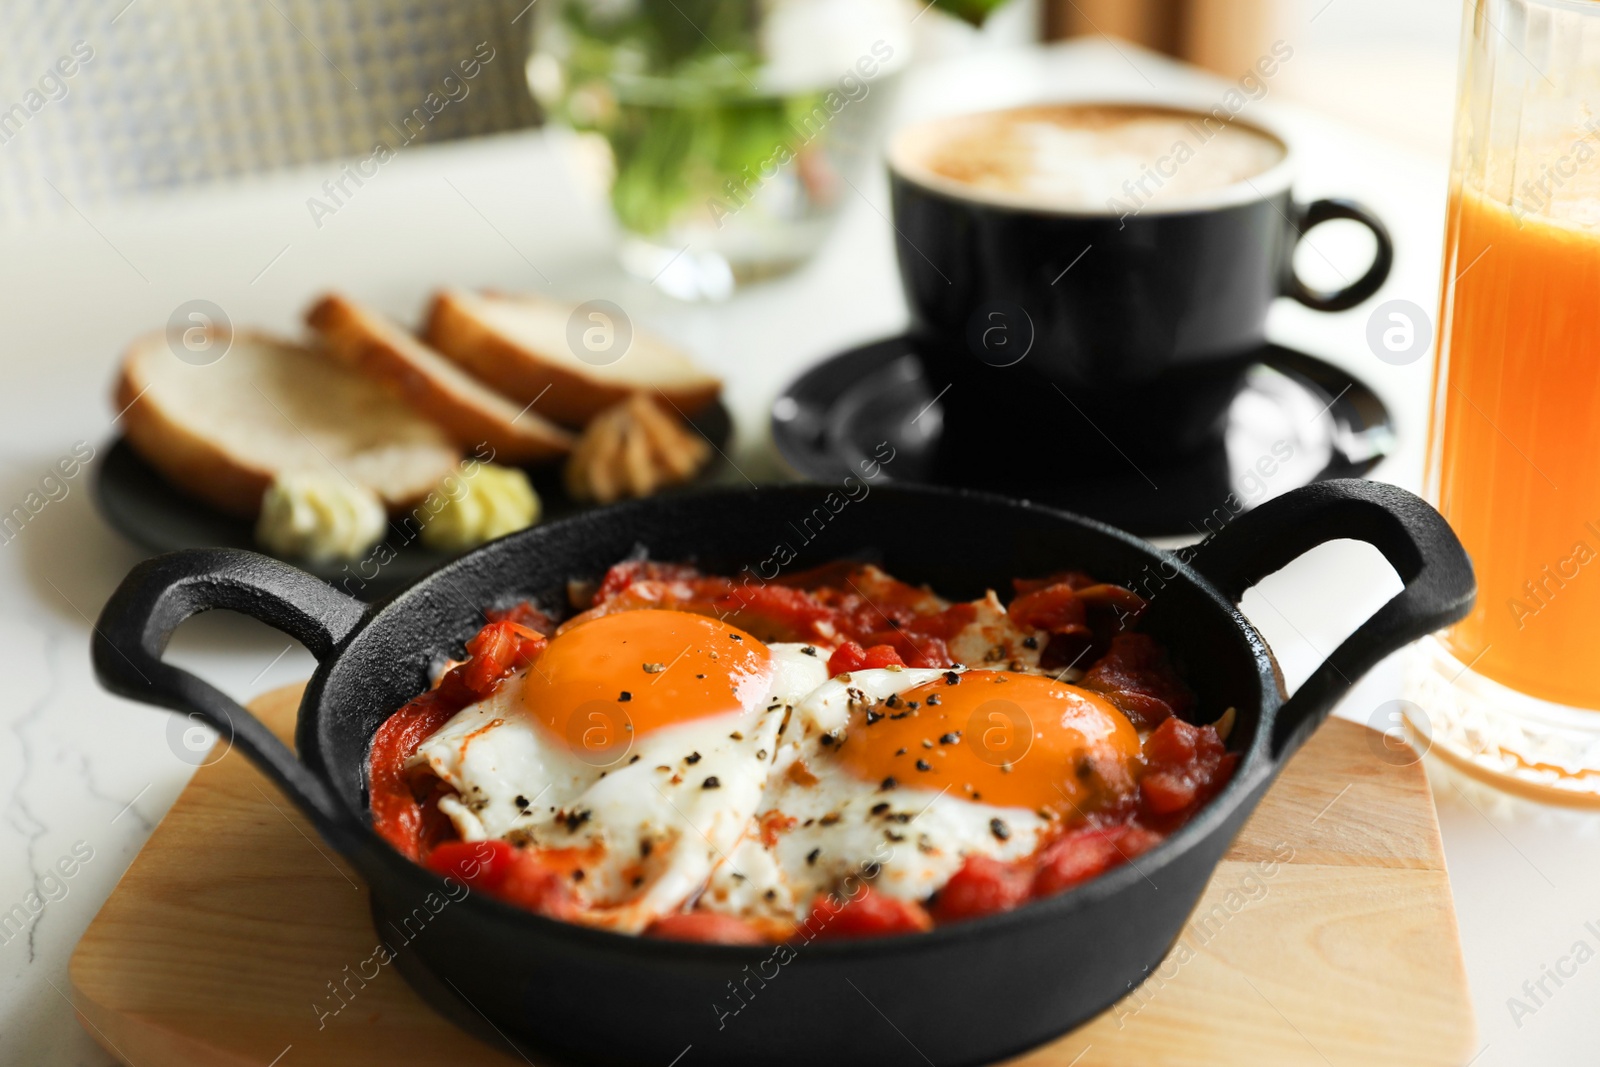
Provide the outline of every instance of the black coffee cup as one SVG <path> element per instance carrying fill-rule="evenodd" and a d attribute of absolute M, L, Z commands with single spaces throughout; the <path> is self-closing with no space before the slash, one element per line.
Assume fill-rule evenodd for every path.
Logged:
<path fill-rule="evenodd" d="M 901 131 L 890 146 L 890 176 L 898 263 L 912 319 L 912 334 L 931 377 L 958 385 L 955 404 L 1023 403 L 1040 390 L 1057 391 L 1110 417 L 1181 406 L 1184 395 L 1230 396 L 1228 382 L 1264 343 L 1268 307 L 1281 294 L 1321 311 L 1347 310 L 1374 294 L 1389 274 L 1393 252 L 1387 229 L 1367 208 L 1346 199 L 1323 199 L 1299 205 L 1290 194 L 1296 159 L 1286 142 L 1258 126 L 1227 120 L 1281 148 L 1275 163 L 1234 183 L 1162 204 L 1138 194 L 1157 190 L 1164 174 L 1197 157 L 1224 126 L 1221 114 L 1139 104 L 1062 104 L 1059 108 L 1135 112 L 1176 120 L 1192 151 L 1176 163 L 1177 152 L 1149 161 L 1105 207 L 1052 207 L 1036 196 L 993 191 L 936 172 L 918 162 L 914 147 L 939 121 Z M 1314 291 L 1295 275 L 1291 254 L 1307 230 L 1336 218 L 1363 223 L 1376 238 L 1376 255 L 1364 274 L 1335 291 Z M 1203 435 L 1219 413 L 1202 413 L 1190 436 Z"/>

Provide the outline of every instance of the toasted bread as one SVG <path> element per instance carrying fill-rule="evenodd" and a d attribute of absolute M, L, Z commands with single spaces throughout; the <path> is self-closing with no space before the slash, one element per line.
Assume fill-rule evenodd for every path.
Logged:
<path fill-rule="evenodd" d="M 520 404 L 538 399 L 539 410 L 555 421 L 574 427 L 584 427 L 593 416 L 640 391 L 657 393 L 688 417 L 714 402 L 721 389 L 720 380 L 698 368 L 686 355 L 662 340 L 633 327 L 627 348 L 612 362 L 582 359 L 569 341 L 569 325 L 577 307 L 539 297 L 472 293 L 449 289 L 436 294 L 423 332 L 428 344 Z M 615 331 L 618 324 L 595 321 L 595 325 Z M 580 322 L 580 338 L 591 327 Z"/>
<path fill-rule="evenodd" d="M 175 485 L 225 512 L 251 519 L 258 513 L 264 492 L 279 472 L 328 469 L 375 492 L 393 514 L 406 511 L 456 468 L 462 454 L 440 429 L 361 375 L 302 346 L 257 333 L 236 331 L 224 357 L 200 366 L 180 360 L 170 350 L 163 330 L 136 339 L 125 355 L 114 395 L 126 436 L 137 451 Z"/>
<path fill-rule="evenodd" d="M 474 449 L 487 444 L 496 461 L 509 464 L 528 464 L 555 459 L 571 451 L 573 436 L 532 410 L 532 401 L 512 402 L 385 317 L 336 294 L 324 297 L 307 314 L 307 320 L 331 355 L 388 387 L 417 411 L 438 424 L 463 448 Z"/>

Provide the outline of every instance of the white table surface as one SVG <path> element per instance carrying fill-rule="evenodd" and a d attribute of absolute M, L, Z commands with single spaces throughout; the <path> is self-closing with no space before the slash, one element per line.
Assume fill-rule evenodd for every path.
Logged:
<path fill-rule="evenodd" d="M 765 410 L 778 387 L 801 367 L 843 346 L 895 332 L 906 315 L 895 276 L 881 174 L 864 181 L 823 254 L 797 274 L 714 306 L 684 306 L 620 278 L 610 259 L 611 226 L 602 206 L 585 196 L 544 134 L 534 133 L 404 152 L 317 230 L 304 203 L 338 167 L 327 165 L 118 209 L 96 208 L 0 233 L 0 338 L 5 418 L 0 419 L 0 500 L 9 511 L 78 440 L 101 450 L 116 433 L 108 393 L 118 352 L 134 334 L 160 326 L 179 303 L 198 297 L 218 302 L 235 322 L 292 331 L 312 295 L 335 286 L 410 318 L 438 283 L 543 289 L 572 297 L 616 299 L 639 321 L 679 339 L 726 378 L 739 425 L 735 462 L 753 480 L 779 476 L 764 440 Z M 23 934 L 0 943 L 0 1063 L 58 1066 L 112 1062 L 77 1026 L 68 1003 L 67 960 L 77 939 L 193 771 L 169 749 L 166 714 L 111 697 L 95 686 L 88 660 L 89 621 L 138 555 L 95 515 L 86 473 L 0 551 L 0 657 L 10 697 L 0 705 L 0 914 L 25 898 L 45 870 L 83 841 L 94 853 Z M 1594 1063 L 1591 1036 L 1600 1010 L 1600 965 L 1583 967 L 1535 1004 L 1521 988 L 1583 942 L 1600 949 L 1600 896 L 1600 820 L 1513 802 L 1431 767 L 1479 1026 L 1477 1066 Z M 1244 114 L 1279 124 L 1302 152 L 1301 195 L 1347 194 L 1367 201 L 1388 221 L 1397 243 L 1396 267 L 1380 298 L 1405 297 L 1432 311 L 1436 299 L 1445 177 L 1442 167 L 1302 109 L 1281 106 L 1267 94 Z M 1213 105 L 1228 86 L 1127 46 L 1077 44 L 1044 52 L 971 57 L 963 69 L 924 69 L 900 102 L 905 114 L 1074 95 L 1178 96 Z M 1275 647 L 1292 686 L 1340 639 L 1399 586 L 1396 577 L 1366 545 L 1330 544 L 1261 585 L 1244 605 Z M 1429 361 L 1396 368 L 1376 360 L 1363 339 L 1371 303 L 1345 314 L 1319 315 L 1283 301 L 1270 320 L 1273 335 L 1357 371 L 1395 407 L 1404 447 L 1378 476 L 1416 487 Z M 181 629 L 171 656 L 241 699 L 309 675 L 312 659 L 276 633 L 239 617 L 208 616 Z M 1359 270 L 1362 240 L 1326 227 L 1299 256 L 1306 273 Z M 1338 713 L 1363 721 L 1401 692 L 1400 665 L 1392 659 L 1354 690 Z M 1514 1021 L 1508 997 L 1536 1008 Z"/>

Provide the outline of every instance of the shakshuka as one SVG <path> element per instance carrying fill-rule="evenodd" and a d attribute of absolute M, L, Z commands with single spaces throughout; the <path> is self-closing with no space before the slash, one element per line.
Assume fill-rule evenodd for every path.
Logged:
<path fill-rule="evenodd" d="M 569 587 L 571 617 L 560 623 L 530 602 L 486 614 L 488 622 L 430 688 L 394 713 L 378 730 L 369 759 L 371 810 L 376 831 L 407 856 L 486 893 L 549 917 L 633 934 L 736 944 L 915 932 L 1000 911 L 1070 887 L 1137 857 L 1185 822 L 1228 781 L 1236 759 L 1224 747 L 1232 711 L 1207 717 L 1157 641 L 1136 628 L 1145 603 L 1133 592 L 1074 571 L 1013 582 L 1012 597 L 953 603 L 866 564 L 838 563 L 759 586 L 665 562 L 624 561 L 598 582 Z"/>

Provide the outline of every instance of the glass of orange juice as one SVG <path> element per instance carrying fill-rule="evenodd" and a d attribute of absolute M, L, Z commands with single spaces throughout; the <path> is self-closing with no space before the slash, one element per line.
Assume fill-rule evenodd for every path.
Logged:
<path fill-rule="evenodd" d="M 1467 0 L 1449 200 L 1427 477 L 1430 494 L 1474 558 L 1479 585 L 1478 602 L 1471 616 L 1427 644 L 1413 674 L 1411 725 L 1430 733 L 1434 751 L 1513 790 L 1576 803 L 1600 803 L 1600 4 L 1589 0 Z"/>

